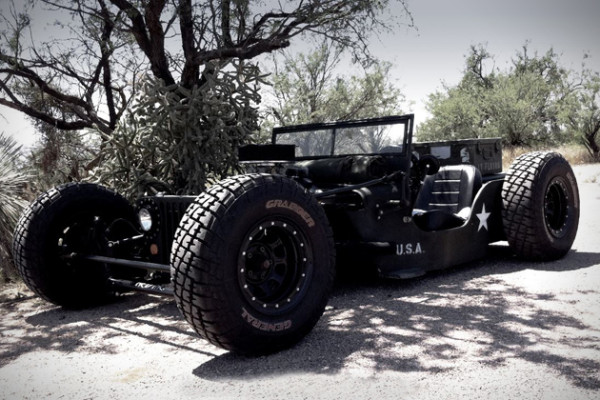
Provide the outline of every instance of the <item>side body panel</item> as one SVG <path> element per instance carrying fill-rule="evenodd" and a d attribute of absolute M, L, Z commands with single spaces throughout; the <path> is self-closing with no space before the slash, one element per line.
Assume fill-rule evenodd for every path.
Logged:
<path fill-rule="evenodd" d="M 398 278 L 407 278 L 421 275 L 428 271 L 440 269 L 482 258 L 486 255 L 488 244 L 504 239 L 501 215 L 501 192 L 503 179 L 486 182 L 475 197 L 471 213 L 465 224 L 456 228 L 437 231 L 425 231 L 418 227 L 404 209 L 384 211 L 384 201 L 378 202 L 375 198 L 360 210 L 351 210 L 333 215 L 334 220 L 333 225 L 339 224 L 344 227 L 344 235 L 338 235 L 340 251 L 358 252 L 356 260 L 364 258 L 359 255 L 367 255 L 382 276 Z M 351 231 L 356 237 L 352 238 L 347 235 Z M 347 221 L 340 221 L 345 217 Z"/>

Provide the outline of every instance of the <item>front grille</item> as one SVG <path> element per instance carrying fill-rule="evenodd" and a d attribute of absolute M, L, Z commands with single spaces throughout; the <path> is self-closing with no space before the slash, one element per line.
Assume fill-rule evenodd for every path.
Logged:
<path fill-rule="evenodd" d="M 152 229 L 146 234 L 148 246 L 155 244 L 158 246 L 158 255 L 150 255 L 151 261 L 161 263 L 168 264 L 172 242 L 179 223 L 188 207 L 194 200 L 197 196 L 162 196 L 158 196 L 141 198 L 137 204 L 137 209 L 146 208 L 151 212 L 153 221 Z"/>

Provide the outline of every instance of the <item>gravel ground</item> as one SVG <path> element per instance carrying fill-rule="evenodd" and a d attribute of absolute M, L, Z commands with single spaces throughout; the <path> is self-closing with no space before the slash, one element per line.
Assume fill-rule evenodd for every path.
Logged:
<path fill-rule="evenodd" d="M 136 398 L 185 399 L 260 399 L 368 398 L 387 399 L 600 399 L 600 165 L 577 166 L 582 208 L 580 226 L 574 249 L 563 260 L 547 263 L 527 263 L 511 258 L 505 244 L 493 245 L 489 259 L 408 281 L 346 280 L 338 283 L 325 313 L 315 329 L 296 347 L 268 357 L 244 358 L 223 351 L 200 339 L 184 321 L 172 300 L 141 294 L 122 295 L 115 303 L 89 310 L 67 311 L 32 296 L 24 287 L 4 287 L 0 325 L 0 399 L 123 399 Z"/>

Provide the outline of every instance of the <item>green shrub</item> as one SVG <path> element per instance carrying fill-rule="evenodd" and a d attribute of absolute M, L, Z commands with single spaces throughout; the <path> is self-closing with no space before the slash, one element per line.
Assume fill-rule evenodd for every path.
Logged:
<path fill-rule="evenodd" d="M 27 205 L 27 201 L 23 199 L 22 194 L 28 178 L 21 170 L 18 165 L 18 161 L 20 156 L 20 147 L 13 139 L 0 133 L 0 276 L 3 282 L 15 277 L 14 267 L 12 265 L 12 244 L 13 232 L 19 217 L 23 209 Z"/>

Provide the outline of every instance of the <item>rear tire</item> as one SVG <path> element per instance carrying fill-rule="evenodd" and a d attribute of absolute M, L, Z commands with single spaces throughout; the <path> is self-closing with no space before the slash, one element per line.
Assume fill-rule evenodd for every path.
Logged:
<path fill-rule="evenodd" d="M 323 210 L 314 198 L 295 182 L 282 176 L 249 174 L 223 180 L 199 196 L 186 212 L 176 233 L 171 254 L 172 274 L 176 303 L 185 318 L 201 336 L 216 345 L 241 354 L 256 355 L 271 353 L 292 346 L 310 331 L 322 315 L 332 289 L 335 271 L 334 248 L 332 233 Z"/>
<path fill-rule="evenodd" d="M 547 261 L 561 258 L 570 250 L 577 232 L 580 210 L 578 189 L 575 177 L 569 164 L 560 154 L 552 152 L 535 152 L 522 155 L 514 161 L 505 179 L 502 191 L 503 207 L 502 214 L 505 233 L 510 246 L 518 256 L 524 259 Z"/>
<path fill-rule="evenodd" d="M 102 247 L 106 242 L 103 234 L 109 223 L 118 218 L 132 218 L 133 211 L 128 201 L 118 194 L 106 188 L 90 183 L 70 183 L 50 190 L 39 196 L 23 213 L 16 227 L 13 242 L 13 254 L 16 268 L 29 288 L 41 297 L 55 304 L 70 308 L 79 308 L 99 303 L 106 300 L 112 292 L 108 280 L 108 271 L 105 265 L 71 259 L 67 256 L 72 253 L 85 254 L 102 254 Z"/>

